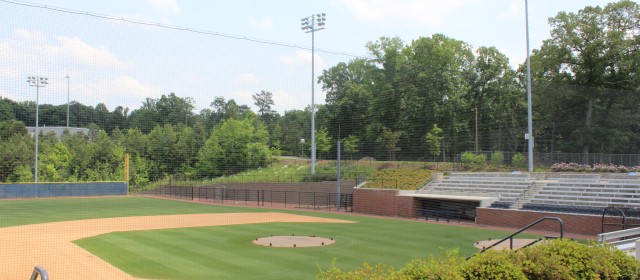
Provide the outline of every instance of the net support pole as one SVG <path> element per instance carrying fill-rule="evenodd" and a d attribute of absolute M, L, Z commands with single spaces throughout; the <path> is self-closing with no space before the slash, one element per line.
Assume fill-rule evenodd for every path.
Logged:
<path fill-rule="evenodd" d="M 337 142 L 337 194 L 337 198 L 336 202 L 337 206 L 337 211 L 340 211 L 341 197 L 341 188 L 340 184 L 341 178 L 341 144 L 339 139 Z"/>

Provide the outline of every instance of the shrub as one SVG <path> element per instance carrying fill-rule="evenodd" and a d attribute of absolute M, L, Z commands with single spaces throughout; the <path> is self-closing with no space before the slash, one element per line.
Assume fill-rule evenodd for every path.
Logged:
<path fill-rule="evenodd" d="M 466 152 L 462 154 L 461 158 L 461 162 L 464 164 L 470 164 L 474 163 L 475 159 L 475 154 L 471 152 Z"/>
<path fill-rule="evenodd" d="M 461 158 L 461 162 L 464 164 L 469 164 L 480 165 L 486 163 L 486 155 L 484 154 L 480 154 L 476 155 L 475 153 L 471 152 L 466 152 L 462 154 Z"/>
<path fill-rule="evenodd" d="M 498 166 L 502 165 L 504 161 L 504 154 L 500 151 L 496 151 L 491 154 L 491 161 L 490 159 L 491 164 Z"/>
<path fill-rule="evenodd" d="M 484 154 L 477 154 L 479 155 L 475 155 L 475 157 L 473 161 L 473 163 L 477 165 L 481 165 L 485 164 L 487 160 L 487 156 Z"/>
<path fill-rule="evenodd" d="M 523 273 L 514 261 L 515 257 L 515 252 L 508 250 L 501 251 L 489 250 L 470 259 L 462 267 L 462 273 L 465 279 L 474 280 L 497 279 L 495 280 L 508 279 L 527 279 L 526 275 Z"/>
<path fill-rule="evenodd" d="M 363 264 L 363 266 L 357 270 L 352 272 L 346 272 L 335 266 L 335 261 L 329 269 L 325 271 L 321 271 L 316 277 L 316 279 L 350 280 L 363 280 L 376 279 L 383 280 L 388 279 L 393 280 L 397 280 L 404 279 L 399 277 L 397 272 L 393 268 L 389 266 L 384 264 L 380 264 L 373 266 L 367 263 Z"/>
<path fill-rule="evenodd" d="M 513 155 L 511 160 L 512 164 L 512 166 L 519 167 L 524 167 L 526 164 L 526 159 L 522 153 L 517 153 Z"/>
<path fill-rule="evenodd" d="M 444 257 L 431 258 L 411 261 L 406 267 L 398 271 L 386 265 L 380 264 L 376 266 L 365 264 L 359 269 L 353 272 L 345 272 L 335 267 L 335 263 L 327 270 L 320 273 L 315 279 L 471 279 L 552 279 L 556 280 L 573 279 L 640 279 L 640 262 L 623 252 L 608 246 L 601 246 L 595 243 L 585 244 L 569 240 L 561 240 L 557 239 L 522 249 L 516 252 L 508 250 L 499 251 L 491 250 L 475 256 L 466 262 L 458 256 L 456 251 L 450 252 Z"/>
<path fill-rule="evenodd" d="M 462 275 L 460 268 L 463 259 L 459 257 L 457 251 L 452 251 L 441 257 L 433 257 L 425 260 L 423 259 L 416 259 L 411 262 L 398 273 L 404 279 L 444 280 L 461 280 L 465 279 Z"/>

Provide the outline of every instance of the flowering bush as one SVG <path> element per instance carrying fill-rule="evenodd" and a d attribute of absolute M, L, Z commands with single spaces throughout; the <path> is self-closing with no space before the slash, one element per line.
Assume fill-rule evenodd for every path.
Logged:
<path fill-rule="evenodd" d="M 573 163 L 566 163 L 562 162 L 551 165 L 552 172 L 589 172 L 612 173 L 621 173 L 636 172 L 640 172 L 640 166 L 636 166 L 628 167 L 623 165 L 607 164 L 597 163 L 593 165 Z"/>

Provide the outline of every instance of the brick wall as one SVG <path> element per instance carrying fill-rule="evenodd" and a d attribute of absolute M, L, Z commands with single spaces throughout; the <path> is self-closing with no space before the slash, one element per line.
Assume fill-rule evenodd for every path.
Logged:
<path fill-rule="evenodd" d="M 485 208 L 477 208 L 476 213 L 476 224 L 481 225 L 495 226 L 517 228 L 521 228 L 543 217 L 556 217 L 563 220 L 565 233 L 571 233 L 589 235 L 596 235 L 601 233 L 602 227 L 602 216 L 573 214 L 568 214 L 545 212 L 533 212 L 517 210 Z M 548 221 L 535 226 L 533 229 L 540 230 L 548 230 L 557 231 L 559 230 L 556 222 Z M 620 223 L 622 219 L 618 218 L 608 217 L 606 223 Z M 620 230 L 621 226 L 605 226 L 605 232 L 610 231 Z M 637 223 L 635 220 L 633 223 Z"/>
<path fill-rule="evenodd" d="M 355 189 L 353 196 L 353 208 L 354 212 L 386 216 L 411 217 L 415 217 L 417 203 L 414 198 L 397 196 L 398 192 L 397 190 L 374 189 Z"/>

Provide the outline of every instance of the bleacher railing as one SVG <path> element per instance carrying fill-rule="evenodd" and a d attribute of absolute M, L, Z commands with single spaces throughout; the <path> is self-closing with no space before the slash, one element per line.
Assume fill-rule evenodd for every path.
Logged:
<path fill-rule="evenodd" d="M 41 280 L 47 280 L 49 279 L 47 271 L 43 268 L 39 266 L 35 266 L 34 270 L 30 279 L 31 280 L 37 280 L 39 276 L 39 278 Z"/>
<path fill-rule="evenodd" d="M 482 249 L 478 254 L 482 253 L 508 240 L 509 240 L 509 249 L 513 250 L 513 240 L 515 236 L 537 225 L 538 224 L 548 220 L 555 221 L 559 224 L 560 228 L 560 236 L 545 236 L 537 239 L 519 248 L 525 248 L 546 239 L 553 239 L 557 238 L 562 239 L 564 236 L 564 225 L 563 221 L 559 218 L 555 217 L 544 217 L 524 227 L 518 231 L 506 237 L 487 247 Z M 471 258 L 477 254 L 468 257 L 467 260 Z"/>

